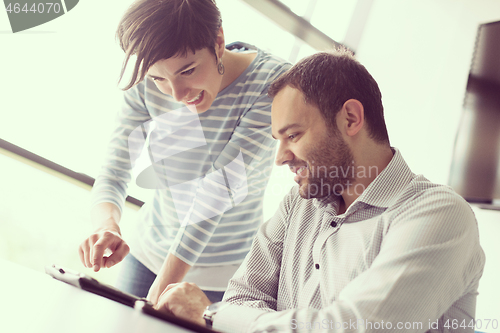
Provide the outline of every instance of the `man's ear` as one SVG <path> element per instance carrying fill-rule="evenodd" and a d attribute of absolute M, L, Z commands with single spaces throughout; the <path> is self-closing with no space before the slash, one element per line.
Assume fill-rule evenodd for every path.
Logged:
<path fill-rule="evenodd" d="M 364 124 L 364 108 L 362 104 L 358 100 L 354 99 L 350 99 L 345 102 L 342 109 L 342 113 L 344 120 L 344 126 L 345 133 L 349 136 L 354 136 L 360 131 Z"/>

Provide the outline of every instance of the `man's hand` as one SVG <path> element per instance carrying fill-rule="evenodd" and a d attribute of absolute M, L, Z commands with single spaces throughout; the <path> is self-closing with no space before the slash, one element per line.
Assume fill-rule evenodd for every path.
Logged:
<path fill-rule="evenodd" d="M 169 253 L 166 258 L 163 264 L 148 293 L 147 298 L 152 304 L 157 304 L 160 296 L 169 285 L 178 283 L 178 282 L 182 281 L 184 277 L 191 267 L 173 254 Z"/>
<path fill-rule="evenodd" d="M 95 272 L 99 271 L 103 266 L 108 268 L 123 260 L 130 250 L 128 246 L 121 236 L 120 230 L 117 224 L 109 224 L 99 228 L 83 242 L 81 244 L 79 248 L 79 253 L 80 259 L 85 266 L 89 268 L 93 268 Z M 105 256 L 107 248 L 111 253 L 110 257 Z"/>
<path fill-rule="evenodd" d="M 205 308 L 211 304 L 211 302 L 200 288 L 196 284 L 183 282 L 168 285 L 159 298 L 157 303 L 154 308 L 163 312 L 169 313 L 183 319 L 189 320 L 205 327 L 205 321 L 202 316 Z"/>
<path fill-rule="evenodd" d="M 156 305 L 157 304 L 161 294 L 166 288 L 169 284 L 164 285 L 160 276 L 157 276 L 151 286 L 149 290 L 148 294 L 146 298 L 152 303 Z"/>

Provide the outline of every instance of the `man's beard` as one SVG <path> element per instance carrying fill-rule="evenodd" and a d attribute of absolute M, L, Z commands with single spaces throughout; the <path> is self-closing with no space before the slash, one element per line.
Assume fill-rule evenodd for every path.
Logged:
<path fill-rule="evenodd" d="M 351 151 L 341 136 L 339 132 L 334 132 L 313 146 L 310 152 L 306 157 L 308 167 L 307 176 L 300 180 L 299 194 L 306 199 L 319 198 L 326 197 L 333 193 L 340 195 L 355 179 L 355 170 L 354 159 Z"/>

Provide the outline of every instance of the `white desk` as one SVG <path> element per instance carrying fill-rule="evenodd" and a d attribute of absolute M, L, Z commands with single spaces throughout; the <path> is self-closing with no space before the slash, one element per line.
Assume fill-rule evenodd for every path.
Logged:
<path fill-rule="evenodd" d="M 4 260 L 0 260 L 1 283 L 0 288 L 1 301 L 0 306 L 0 332 L 20 332 L 24 333 L 29 332 L 47 333 L 45 332 L 97 333 L 101 332 L 106 333 L 118 332 L 122 333 L 141 332 L 153 333 L 160 332 L 177 333 L 194 332 L 155 318 L 121 304 L 97 295 L 84 291 L 60 281 L 54 279 L 48 275 L 18 265 Z"/>

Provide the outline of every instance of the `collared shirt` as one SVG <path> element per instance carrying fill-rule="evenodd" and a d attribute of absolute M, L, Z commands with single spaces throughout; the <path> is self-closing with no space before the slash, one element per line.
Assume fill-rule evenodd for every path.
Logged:
<path fill-rule="evenodd" d="M 473 332 L 478 283 L 483 271 L 485 256 L 480 244 L 476 219 L 469 205 L 448 186 L 434 184 L 422 176 L 413 174 L 396 148 L 390 163 L 349 207 L 344 214 L 337 214 L 340 199 L 334 195 L 321 199 L 306 200 L 300 197 L 297 186 L 285 197 L 274 217 L 262 225 L 245 260 L 230 282 L 223 300 L 231 304 L 215 315 L 214 326 L 216 330 L 232 332 L 293 332 L 299 331 L 334 332 Z"/>

